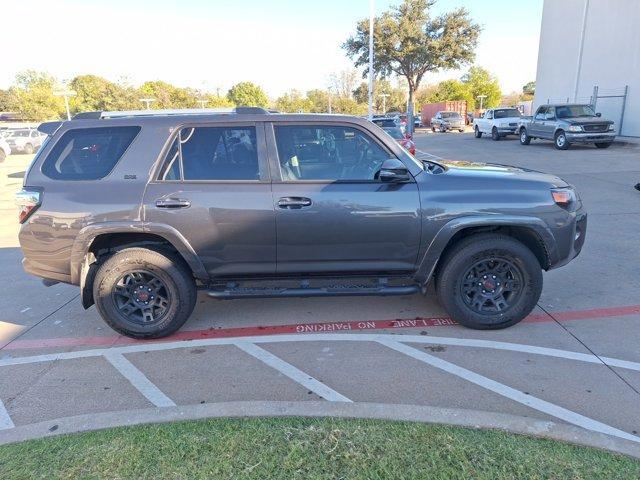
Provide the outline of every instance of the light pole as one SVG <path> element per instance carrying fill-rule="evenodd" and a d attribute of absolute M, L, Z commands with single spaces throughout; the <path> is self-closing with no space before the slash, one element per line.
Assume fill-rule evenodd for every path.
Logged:
<path fill-rule="evenodd" d="M 370 0 L 370 8 L 369 31 L 369 61 L 368 78 L 369 82 L 368 89 L 368 117 L 370 121 L 373 119 L 373 101 L 374 79 L 373 58 L 374 60 L 374 26 L 375 4 L 375 0 Z"/>
<path fill-rule="evenodd" d="M 382 97 L 383 102 L 383 106 L 382 113 L 385 114 L 386 114 L 386 98 L 390 96 L 391 95 L 387 93 L 383 93 L 378 96 Z"/>
<path fill-rule="evenodd" d="M 142 98 L 138 100 L 144 103 L 146 107 L 147 110 L 150 110 L 150 103 L 156 100 L 152 98 Z"/>
<path fill-rule="evenodd" d="M 201 109 L 205 109 L 206 105 L 208 102 L 208 100 L 204 99 L 200 99 L 196 101 L 199 103 Z"/>
<path fill-rule="evenodd" d="M 488 96 L 486 95 L 478 95 L 477 97 L 480 101 L 480 110 L 484 109 L 483 108 L 483 100 Z"/>
<path fill-rule="evenodd" d="M 71 120 L 69 101 L 70 97 L 76 96 L 76 92 L 63 85 L 60 89 L 53 91 L 54 96 L 62 96 L 64 99 L 65 107 L 68 120 Z"/>

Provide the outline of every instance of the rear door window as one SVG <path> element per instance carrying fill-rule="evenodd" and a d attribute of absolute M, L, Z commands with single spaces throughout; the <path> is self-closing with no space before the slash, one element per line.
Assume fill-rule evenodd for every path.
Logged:
<path fill-rule="evenodd" d="M 260 175 L 257 148 L 256 129 L 252 126 L 230 126 L 228 127 L 187 127 L 180 130 L 166 155 L 164 163 L 158 178 L 166 181 L 177 180 L 191 181 L 260 180 Z"/>
<path fill-rule="evenodd" d="M 42 167 L 42 172 L 50 178 L 60 180 L 95 180 L 105 177 L 111 172 L 140 130 L 140 126 L 121 126 L 117 127 L 106 127 L 75 129 L 65 132 L 52 149 Z"/>

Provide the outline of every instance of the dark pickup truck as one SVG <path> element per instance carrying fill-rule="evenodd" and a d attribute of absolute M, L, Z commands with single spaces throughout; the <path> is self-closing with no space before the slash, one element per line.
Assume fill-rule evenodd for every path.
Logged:
<path fill-rule="evenodd" d="M 529 145 L 532 139 L 544 139 L 553 141 L 556 148 L 562 150 L 568 149 L 572 143 L 593 143 L 598 148 L 608 148 L 616 137 L 614 122 L 601 118 L 600 113 L 596 113 L 591 105 L 581 104 L 563 104 L 561 105 L 542 105 L 538 108 L 533 117 L 523 117 L 518 125 L 517 130 L 522 145 Z"/>

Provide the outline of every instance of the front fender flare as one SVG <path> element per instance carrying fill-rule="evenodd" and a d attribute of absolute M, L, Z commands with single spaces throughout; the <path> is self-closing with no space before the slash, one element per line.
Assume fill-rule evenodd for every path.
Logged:
<path fill-rule="evenodd" d="M 418 266 L 415 278 L 419 283 L 426 284 L 431 278 L 441 256 L 448 244 L 455 234 L 467 228 L 488 227 L 504 227 L 508 226 L 528 228 L 535 232 L 543 243 L 551 265 L 559 258 L 555 238 L 547 224 L 539 218 L 523 216 L 489 215 L 480 215 L 455 218 L 447 223 L 440 229 L 426 249 Z"/>

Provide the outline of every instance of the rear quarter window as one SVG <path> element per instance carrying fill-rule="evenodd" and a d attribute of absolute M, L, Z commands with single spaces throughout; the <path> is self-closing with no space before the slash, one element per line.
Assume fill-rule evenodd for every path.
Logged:
<path fill-rule="evenodd" d="M 120 126 L 116 127 L 81 128 L 66 131 L 57 142 L 43 163 L 42 172 L 50 178 L 58 180 L 96 180 L 104 177 L 110 173 L 139 132 L 141 128 L 137 126 Z"/>

